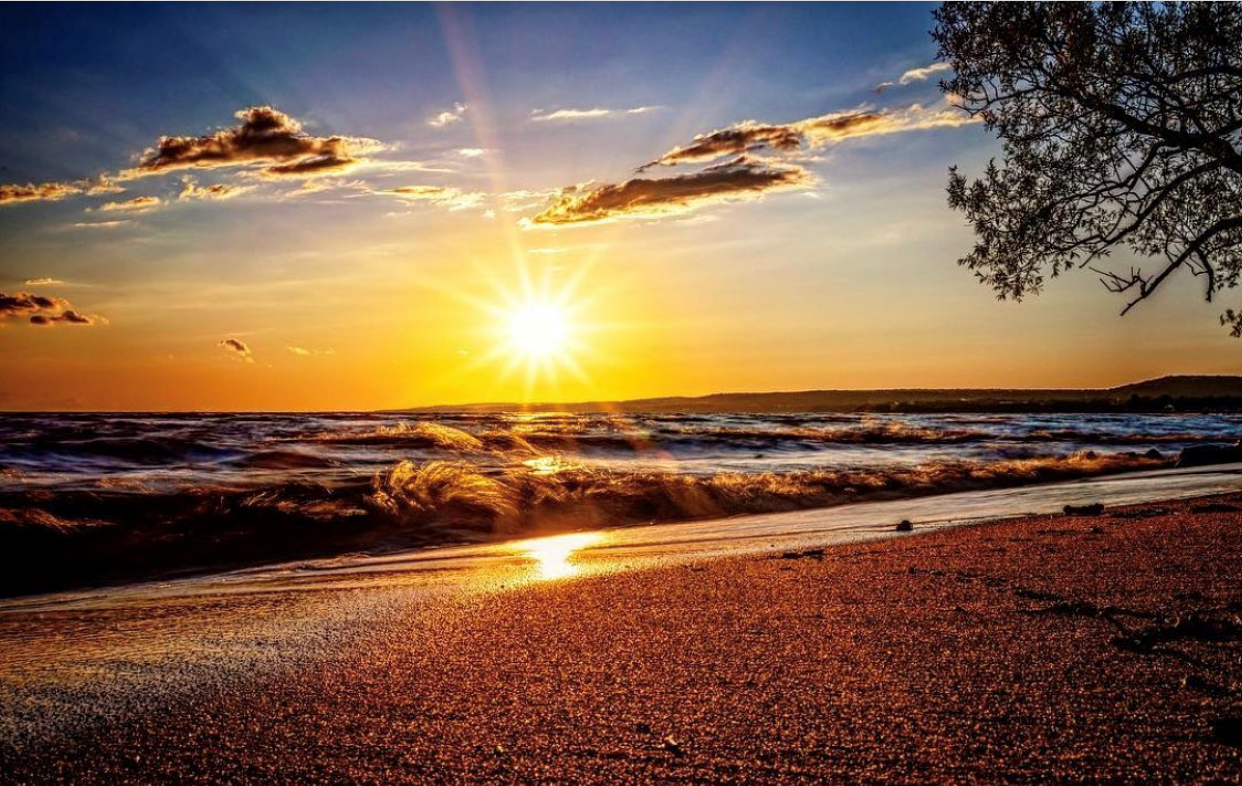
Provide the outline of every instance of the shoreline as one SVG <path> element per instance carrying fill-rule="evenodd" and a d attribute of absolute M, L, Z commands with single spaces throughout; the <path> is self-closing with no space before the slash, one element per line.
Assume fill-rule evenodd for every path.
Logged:
<path fill-rule="evenodd" d="M 0 545 L 5 569 L 0 580 L 0 601 L 45 594 L 115 588 L 144 583 L 199 578 L 297 561 L 327 560 L 355 554 L 378 558 L 424 549 L 493 546 L 516 540 L 603 527 L 629 529 L 684 527 L 744 517 L 831 514 L 846 507 L 909 500 L 935 500 L 961 494 L 1020 493 L 1026 490 L 1183 471 L 1155 460 L 1129 459 L 1112 468 L 1109 456 L 1088 459 L 1089 466 L 1032 463 L 1030 470 L 1015 462 L 1014 477 L 987 475 L 992 470 L 984 463 L 976 470 L 985 474 L 945 487 L 917 480 L 917 471 L 907 485 L 869 487 L 864 476 L 830 504 L 807 504 L 775 497 L 747 503 L 757 509 L 639 522 L 611 514 L 607 497 L 574 515 L 570 509 L 550 511 L 549 522 L 535 528 L 493 532 L 402 519 L 400 510 L 362 517 L 347 510 L 345 518 L 324 518 L 318 499 L 301 500 L 298 487 L 287 498 L 262 492 L 238 492 L 231 497 L 195 496 L 183 502 L 197 511 L 188 523 L 178 523 L 171 511 L 128 495 L 118 496 L 125 506 L 118 513 L 141 518 L 125 525 L 63 524 L 44 510 L 57 510 L 50 501 L 30 500 L 40 508 L 0 508 Z M 674 486 L 660 492 L 670 500 L 695 496 L 687 489 Z M 102 510 L 101 502 L 92 495 L 81 503 L 85 510 Z M 1242 465 L 1217 464 L 1193 469 L 1209 472 Z M 220 518 L 229 510 L 242 517 L 238 522 Z M 349 507 L 355 504 L 342 498 L 331 504 Z M 1015 482 L 1029 472 L 1027 482 Z"/>
<path fill-rule="evenodd" d="M 559 777 L 585 781 L 815 779 L 912 782 L 932 778 L 963 780 L 1236 780 L 1242 777 L 1242 748 L 1230 721 L 1242 716 L 1242 493 L 1114 508 L 1096 516 L 1038 515 L 823 549 L 730 557 L 522 585 L 431 607 L 410 597 L 353 629 L 318 655 L 235 681 L 209 676 L 167 696 L 129 687 L 117 713 L 105 723 L 82 723 L 63 737 L 21 750 L 0 744 L 0 765 L 17 782 L 211 780 L 535 780 Z M 160 626 L 169 609 L 125 607 L 128 623 L 147 613 Z M 64 620 L 54 614 L 41 616 L 39 629 L 52 637 Z M 92 614 L 76 611 L 68 616 L 80 627 Z M 337 608 L 335 592 L 322 607 Z M 99 624 L 117 622 L 100 611 Z"/>

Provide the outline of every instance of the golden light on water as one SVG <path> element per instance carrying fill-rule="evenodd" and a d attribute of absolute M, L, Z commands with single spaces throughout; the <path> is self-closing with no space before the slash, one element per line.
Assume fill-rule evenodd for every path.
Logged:
<path fill-rule="evenodd" d="M 551 580 L 569 577 L 578 573 L 580 568 L 570 561 L 575 553 L 603 541 L 603 535 L 599 533 L 574 533 L 525 541 L 519 544 L 521 551 L 535 561 L 538 579 Z"/>

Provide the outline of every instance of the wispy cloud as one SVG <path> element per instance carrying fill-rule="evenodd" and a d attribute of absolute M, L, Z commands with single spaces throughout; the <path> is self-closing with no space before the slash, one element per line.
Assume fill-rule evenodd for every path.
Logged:
<path fill-rule="evenodd" d="M 25 286 L 57 285 L 64 284 L 63 280 L 47 277 L 43 277 L 41 278 L 35 278 L 25 280 Z"/>
<path fill-rule="evenodd" d="M 291 345 L 292 346 L 286 346 L 286 350 L 290 353 L 298 357 L 327 356 L 334 355 L 335 351 L 331 348 L 325 349 L 309 349 L 304 347 Z"/>
<path fill-rule="evenodd" d="M 554 110 L 537 109 L 532 111 L 530 118 L 533 122 L 561 122 L 591 120 L 599 120 L 629 115 L 640 115 L 663 109 L 663 106 L 641 106 L 627 109 L 614 109 L 597 107 L 593 108 L 565 108 Z"/>
<path fill-rule="evenodd" d="M 555 203 L 530 220 L 530 226 L 551 226 L 604 223 L 627 219 L 650 219 L 682 214 L 706 205 L 730 201 L 759 198 L 766 192 L 802 188 L 813 182 L 812 176 L 799 166 L 778 164 L 742 156 L 735 159 L 708 167 L 701 171 L 664 178 L 635 178 L 616 185 L 584 186 L 566 190 Z"/>
<path fill-rule="evenodd" d="M 228 337 L 218 342 L 217 346 L 233 355 L 238 359 L 248 363 L 254 363 L 254 357 L 248 345 L 240 339 L 233 337 Z"/>
<path fill-rule="evenodd" d="M 468 110 L 468 106 L 463 103 L 456 103 L 453 107 L 438 113 L 427 121 L 428 125 L 435 128 L 442 128 L 461 121 Z"/>
<path fill-rule="evenodd" d="M 236 186 L 223 183 L 218 183 L 203 187 L 198 184 L 193 178 L 187 177 L 183 179 L 183 186 L 177 200 L 186 201 L 205 200 L 218 201 L 230 199 L 254 190 L 255 186 Z"/>
<path fill-rule="evenodd" d="M 159 197 L 151 196 L 140 196 L 129 200 L 105 203 L 97 208 L 99 212 L 127 212 L 134 213 L 145 212 L 157 208 L 163 203 Z"/>
<path fill-rule="evenodd" d="M 882 92 L 895 85 L 905 86 L 917 81 L 924 81 L 936 74 L 952 70 L 952 66 L 948 63 L 934 63 L 924 67 L 916 68 L 905 71 L 895 82 L 883 82 L 876 87 L 876 92 Z"/>
<path fill-rule="evenodd" d="M 765 124 L 749 121 L 697 136 L 688 145 L 676 147 L 639 168 L 640 172 L 651 167 L 708 162 L 723 156 L 763 151 L 784 152 L 802 149 L 816 149 L 831 143 L 853 138 L 889 134 L 936 127 L 962 125 L 975 122 L 967 115 L 948 106 L 929 108 L 916 104 L 896 110 L 854 110 L 834 113 L 785 124 Z"/>
<path fill-rule="evenodd" d="M 71 226 L 76 229 L 95 229 L 108 230 L 115 229 L 133 224 L 134 222 L 130 220 L 113 220 L 111 221 L 87 222 L 76 222 Z"/>
<path fill-rule="evenodd" d="M 458 156 L 465 158 L 476 158 L 481 157 L 486 154 L 486 150 L 482 148 L 460 148 L 455 151 Z"/>
<path fill-rule="evenodd" d="M 466 192 L 455 188 L 426 185 L 411 185 L 375 192 L 394 196 L 409 202 L 425 202 L 454 211 L 477 207 L 482 204 L 487 196 L 480 192 Z"/>

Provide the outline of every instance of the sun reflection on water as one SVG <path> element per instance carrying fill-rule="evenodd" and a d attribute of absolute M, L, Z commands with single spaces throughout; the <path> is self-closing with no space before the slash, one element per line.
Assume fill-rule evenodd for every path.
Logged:
<path fill-rule="evenodd" d="M 518 545 L 521 551 L 536 562 L 537 578 L 544 580 L 551 580 L 569 577 L 579 572 L 580 568 L 571 562 L 570 558 L 578 551 L 601 542 L 605 538 L 599 533 L 574 533 L 524 541 Z"/>

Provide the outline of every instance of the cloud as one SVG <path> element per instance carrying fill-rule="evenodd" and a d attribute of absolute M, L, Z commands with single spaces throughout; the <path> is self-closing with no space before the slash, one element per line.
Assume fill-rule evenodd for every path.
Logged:
<path fill-rule="evenodd" d="M 563 194 L 564 189 L 551 188 L 553 189 L 523 190 L 515 190 L 499 194 L 499 198 L 506 212 L 525 212 L 546 205 L 548 201 Z"/>
<path fill-rule="evenodd" d="M 450 212 L 478 207 L 487 196 L 480 192 L 464 192 L 456 188 L 424 185 L 413 185 L 384 190 L 376 193 L 390 194 L 407 201 L 418 202 L 427 202 L 440 207 L 446 207 Z"/>
<path fill-rule="evenodd" d="M 58 201 L 66 197 L 82 193 L 82 188 L 75 184 L 52 182 L 37 184 L 30 183 L 25 185 L 16 184 L 0 185 L 0 204 L 7 204 L 37 201 Z"/>
<path fill-rule="evenodd" d="M 233 337 L 228 337 L 218 342 L 217 346 L 236 356 L 240 360 L 249 363 L 255 362 L 250 349 L 244 341 Z"/>
<path fill-rule="evenodd" d="M 190 168 L 208 169 L 264 164 L 259 174 L 270 177 L 308 177 L 340 172 L 360 164 L 366 155 L 385 148 L 376 140 L 341 136 L 317 137 L 305 133 L 300 122 L 283 112 L 270 106 L 255 106 L 234 113 L 240 124 L 202 136 L 163 136 L 155 147 L 144 150 L 135 168 L 120 173 L 124 180 Z"/>
<path fill-rule="evenodd" d="M 530 118 L 532 122 L 546 122 L 590 120 L 613 118 L 625 115 L 636 115 L 649 113 L 665 108 L 661 106 L 642 106 L 627 109 L 591 108 L 567 108 L 550 111 L 538 109 L 532 111 Z"/>
<path fill-rule="evenodd" d="M 912 69 L 905 71 L 898 80 L 899 85 L 904 86 L 916 81 L 922 81 L 927 79 L 935 74 L 952 70 L 951 64 L 943 62 L 938 62 L 924 67 Z"/>
<path fill-rule="evenodd" d="M 80 181 L 79 185 L 84 189 L 84 193 L 91 196 L 109 194 L 123 193 L 127 190 L 116 183 L 106 174 L 102 174 L 93 180 Z"/>
<path fill-rule="evenodd" d="M 101 229 L 108 230 L 115 229 L 135 223 L 130 220 L 114 220 L 112 221 L 90 222 L 75 222 L 71 227 L 79 229 Z"/>
<path fill-rule="evenodd" d="M 183 187 L 177 198 L 182 201 L 205 200 L 219 201 L 233 198 L 253 190 L 255 186 L 234 186 L 222 183 L 217 183 L 204 187 L 200 186 L 193 178 L 187 177 L 183 179 Z"/>
<path fill-rule="evenodd" d="M 299 357 L 326 356 L 336 355 L 333 348 L 322 349 L 309 349 L 299 346 L 287 346 L 286 350 L 292 354 Z"/>
<path fill-rule="evenodd" d="M 457 155 L 466 158 L 477 158 L 483 156 L 487 151 L 482 148 L 460 148 L 455 151 Z"/>
<path fill-rule="evenodd" d="M 48 277 L 38 278 L 28 279 L 24 282 L 26 286 L 55 285 L 66 283 L 62 280 Z"/>
<path fill-rule="evenodd" d="M 30 324 L 42 326 L 69 325 L 88 326 L 95 325 L 96 317 L 79 314 L 71 309 L 67 309 L 58 315 L 36 314 L 29 317 Z"/>
<path fill-rule="evenodd" d="M 827 144 L 851 138 L 888 134 L 935 127 L 964 125 L 975 121 L 966 114 L 948 107 L 928 108 L 915 104 L 901 110 L 855 110 L 832 113 L 787 124 L 763 124 L 752 121 L 746 121 L 727 128 L 696 136 L 688 145 L 677 147 L 639 168 L 639 172 L 655 166 L 674 166 L 679 164 L 708 162 L 723 156 L 767 151 L 780 153 L 822 147 Z"/>
<path fill-rule="evenodd" d="M 0 292 L 0 318 L 11 318 L 24 316 L 35 313 L 59 308 L 63 309 L 69 307 L 70 303 L 62 298 L 38 295 L 27 292 L 18 292 L 11 295 Z"/>
<path fill-rule="evenodd" d="M 437 114 L 427 121 L 430 126 L 437 128 L 443 128 L 447 126 L 461 121 L 468 110 L 468 106 L 463 103 L 456 103 L 451 109 L 445 110 Z"/>
<path fill-rule="evenodd" d="M 31 324 L 42 326 L 52 326 L 60 324 L 90 326 L 103 319 L 99 317 L 84 315 L 72 309 L 72 305 L 67 299 L 50 296 L 37 295 L 29 292 L 18 292 L 11 295 L 0 292 L 0 322 L 27 316 Z"/>
<path fill-rule="evenodd" d="M 709 204 L 745 199 L 755 199 L 770 191 L 803 188 L 814 181 L 806 169 L 793 165 L 781 165 L 744 156 L 696 172 L 664 178 L 635 178 L 616 185 L 586 186 L 566 190 L 556 202 L 529 221 L 532 226 L 551 226 L 609 222 L 626 219 L 655 218 L 684 213 Z"/>
<path fill-rule="evenodd" d="M 159 197 L 151 196 L 140 196 L 132 199 L 120 202 L 112 202 L 106 203 L 98 207 L 99 212 L 145 212 L 160 206 L 163 202 Z"/>

